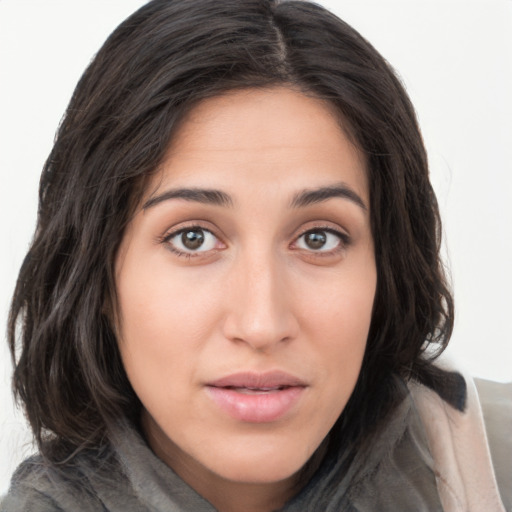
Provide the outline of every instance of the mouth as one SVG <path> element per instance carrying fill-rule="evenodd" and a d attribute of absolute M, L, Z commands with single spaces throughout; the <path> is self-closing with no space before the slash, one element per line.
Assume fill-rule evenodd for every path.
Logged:
<path fill-rule="evenodd" d="M 293 386 L 266 387 L 257 388 L 253 387 L 236 387 L 228 386 L 221 389 L 231 390 L 240 393 L 250 395 L 266 394 L 274 392 L 282 391 L 288 389 Z"/>
<path fill-rule="evenodd" d="M 286 373 L 278 371 L 260 374 L 254 373 L 240 373 L 221 378 L 206 385 L 206 390 L 213 401 L 220 409 L 225 414 L 236 420 L 247 423 L 269 423 L 277 421 L 285 417 L 293 411 L 308 386 L 303 380 Z"/>

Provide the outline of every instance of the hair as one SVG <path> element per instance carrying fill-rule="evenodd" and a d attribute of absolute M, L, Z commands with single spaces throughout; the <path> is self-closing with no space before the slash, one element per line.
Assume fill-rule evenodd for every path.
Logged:
<path fill-rule="evenodd" d="M 123 418 L 136 422 L 142 407 L 123 370 L 110 311 L 116 306 L 115 257 L 125 229 L 140 199 L 149 175 L 156 172 L 182 119 L 200 101 L 237 89 L 288 86 L 328 102 L 339 115 L 343 125 L 365 157 L 370 187 L 370 211 L 377 269 L 377 290 L 363 366 L 353 394 L 338 422 L 338 439 L 358 447 L 399 404 L 392 378 L 415 379 L 432 387 L 453 404 L 463 407 L 463 400 L 454 393 L 456 376 L 439 370 L 432 362 L 448 343 L 453 325 L 453 303 L 440 258 L 441 225 L 436 199 L 430 183 L 426 154 L 412 104 L 396 75 L 379 53 L 351 27 L 317 4 L 301 1 L 255 0 L 151 0 L 113 31 L 80 79 L 58 131 L 54 145 L 41 174 L 37 227 L 34 238 L 20 271 L 10 311 L 8 337 L 15 368 L 13 380 L 14 394 L 23 404 L 42 455 L 56 464 L 65 453 L 105 445 L 114 424 Z"/>

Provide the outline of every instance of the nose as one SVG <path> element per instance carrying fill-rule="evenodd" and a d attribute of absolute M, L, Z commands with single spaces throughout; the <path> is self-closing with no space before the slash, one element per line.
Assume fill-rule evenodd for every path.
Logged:
<path fill-rule="evenodd" d="M 293 298 L 289 289 L 286 285 L 285 271 L 272 256 L 263 257 L 242 258 L 234 264 L 229 281 L 228 300 L 228 306 L 223 328 L 225 337 L 232 341 L 246 344 L 255 350 L 262 352 L 268 352 L 281 343 L 291 340 L 297 336 L 299 324 L 293 308 Z"/>

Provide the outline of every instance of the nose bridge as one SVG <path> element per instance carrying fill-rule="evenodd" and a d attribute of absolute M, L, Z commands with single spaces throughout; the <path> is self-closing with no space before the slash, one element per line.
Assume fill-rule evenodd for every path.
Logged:
<path fill-rule="evenodd" d="M 226 325 L 226 335 L 233 340 L 243 341 L 258 350 L 265 350 L 280 342 L 294 337 L 296 332 L 296 323 L 291 302 L 285 283 L 286 281 L 284 271 L 278 257 L 269 249 L 243 253 L 233 265 L 233 279 L 230 280 L 233 287 Z"/>

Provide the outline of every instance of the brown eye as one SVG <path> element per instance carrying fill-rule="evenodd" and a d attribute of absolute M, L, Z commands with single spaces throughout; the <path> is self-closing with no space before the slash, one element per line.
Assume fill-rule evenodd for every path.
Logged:
<path fill-rule="evenodd" d="M 204 242 L 205 238 L 204 233 L 202 229 L 197 229 L 193 230 L 186 231 L 181 234 L 181 242 L 186 249 L 192 250 L 196 250 L 200 248 Z"/>
<path fill-rule="evenodd" d="M 166 237 L 165 241 L 173 251 L 179 254 L 186 253 L 184 254 L 201 253 L 206 252 L 214 249 L 218 247 L 219 241 L 215 235 L 209 230 L 199 227 L 188 227 L 175 232 Z"/>
<path fill-rule="evenodd" d="M 304 243 L 310 248 L 314 250 L 318 250 L 322 248 L 325 244 L 327 240 L 327 235 L 323 232 L 312 232 L 304 234 Z"/>
<path fill-rule="evenodd" d="M 322 253 L 329 253 L 346 246 L 349 242 L 349 236 L 331 229 L 314 229 L 303 233 L 297 240 L 296 245 L 299 249 Z"/>

